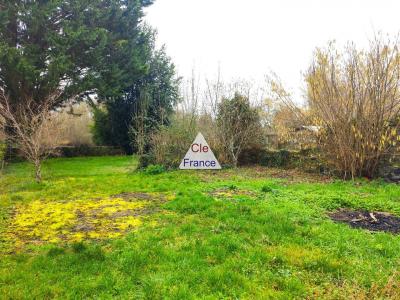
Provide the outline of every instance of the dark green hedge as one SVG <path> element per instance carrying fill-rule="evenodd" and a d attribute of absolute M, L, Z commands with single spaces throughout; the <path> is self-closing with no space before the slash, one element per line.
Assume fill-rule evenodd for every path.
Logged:
<path fill-rule="evenodd" d="M 299 151 L 277 150 L 271 150 L 265 149 L 254 148 L 250 149 L 246 149 L 239 158 L 239 165 L 243 166 L 248 165 L 259 165 L 269 167 L 292 168 L 300 168 L 306 171 L 324 173 L 327 171 L 321 159 L 316 150 L 303 150 Z"/>
<path fill-rule="evenodd" d="M 259 165 L 271 167 L 286 167 L 292 164 L 294 156 L 293 152 L 286 150 L 276 150 L 278 151 L 256 148 L 248 149 L 243 151 L 239 158 L 239 165 Z"/>
<path fill-rule="evenodd" d="M 59 147 L 57 148 L 58 156 L 64 157 L 68 157 L 91 156 L 109 156 L 124 155 L 125 153 L 122 149 L 118 147 L 104 146 L 75 146 L 71 147 L 67 146 L 65 147 Z"/>
<path fill-rule="evenodd" d="M 125 152 L 121 148 L 108 146 L 89 146 L 84 145 L 80 146 L 70 146 L 56 147 L 53 157 L 68 157 L 101 156 L 110 156 L 125 155 Z M 19 154 L 17 148 L 12 148 L 7 151 L 5 158 L 6 161 L 10 161 L 15 162 L 23 160 Z"/>

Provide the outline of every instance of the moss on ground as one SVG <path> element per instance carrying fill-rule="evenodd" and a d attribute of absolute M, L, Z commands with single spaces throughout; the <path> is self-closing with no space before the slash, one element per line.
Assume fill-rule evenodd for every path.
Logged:
<path fill-rule="evenodd" d="M 151 204 L 149 201 L 127 201 L 121 198 L 113 198 L 107 197 L 107 198 L 66 201 L 48 201 L 38 200 L 30 202 L 16 205 L 6 235 L 10 242 L 14 242 L 16 249 L 28 243 L 39 243 L 48 242 L 52 243 L 69 242 L 77 242 L 89 239 L 105 239 L 118 237 L 127 232 L 136 228 L 142 224 L 140 213 L 145 207 Z"/>

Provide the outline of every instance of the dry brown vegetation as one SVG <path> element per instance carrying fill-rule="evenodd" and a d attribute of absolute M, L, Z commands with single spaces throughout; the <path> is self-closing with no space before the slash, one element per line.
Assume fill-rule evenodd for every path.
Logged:
<path fill-rule="evenodd" d="M 201 89 L 198 78 L 194 76 L 182 84 L 181 89 L 182 101 L 178 106 L 169 126 L 163 127 L 151 136 L 151 149 L 156 163 L 175 167 L 179 164 L 197 133 L 201 131 L 220 163 L 236 166 L 239 156 L 246 147 L 260 144 L 265 140 L 262 120 L 263 116 L 260 104 L 261 94 L 260 90 L 250 82 L 240 80 L 227 83 L 222 81 L 218 75 L 217 80 L 206 80 L 205 88 Z"/>
<path fill-rule="evenodd" d="M 398 148 L 400 140 L 399 132 L 400 128 L 400 54 L 397 41 L 393 42 L 375 39 L 371 42 L 368 51 L 359 51 L 351 43 L 341 55 L 332 46 L 325 50 L 321 49 L 317 50 L 314 60 L 306 76 L 310 109 L 314 116 L 315 123 L 321 126 L 323 130 L 321 134 L 322 140 L 321 144 L 329 160 L 335 167 L 343 172 L 345 177 L 366 176 L 371 177 L 375 175 L 380 162 L 384 157 L 393 155 Z"/>
<path fill-rule="evenodd" d="M 78 146 L 85 145 L 93 145 L 92 137 L 91 128 L 93 121 L 91 110 L 88 104 L 84 103 L 74 104 L 63 109 L 57 113 L 57 117 L 59 120 L 59 126 L 57 134 L 59 137 L 60 145 Z"/>
<path fill-rule="evenodd" d="M 315 131 L 315 139 L 325 159 L 330 166 L 341 173 L 345 178 L 361 176 L 374 177 L 377 173 L 378 167 L 383 160 L 390 160 L 399 149 L 400 137 L 400 56 L 398 40 L 393 41 L 376 38 L 371 41 L 368 49 L 362 51 L 357 49 L 353 44 L 349 44 L 341 53 L 331 43 L 327 49 L 316 49 L 313 62 L 305 75 L 307 86 L 307 107 L 301 108 L 295 104 L 290 94 L 286 92 L 279 80 L 270 80 L 270 87 L 276 101 L 280 102 L 285 108 L 277 120 L 282 127 L 283 137 L 292 138 L 290 127 L 297 124 L 312 126 L 319 129 Z"/>

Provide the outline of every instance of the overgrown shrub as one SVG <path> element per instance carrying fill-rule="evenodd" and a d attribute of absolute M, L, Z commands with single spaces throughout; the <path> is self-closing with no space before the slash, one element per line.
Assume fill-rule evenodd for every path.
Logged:
<path fill-rule="evenodd" d="M 261 134 L 261 125 L 258 111 L 250 105 L 249 99 L 237 93 L 230 99 L 227 98 L 222 100 L 218 107 L 216 123 L 220 140 L 223 146 L 224 151 L 234 167 L 238 166 L 238 160 L 245 147 L 257 141 Z"/>
<path fill-rule="evenodd" d="M 138 169 L 144 169 L 155 162 L 154 156 L 150 153 L 148 154 L 144 154 L 139 156 Z"/>
<path fill-rule="evenodd" d="M 316 148 L 317 144 L 316 127 L 310 126 L 306 126 L 308 117 L 310 116 L 310 112 L 307 109 L 301 108 L 294 109 L 285 105 L 280 105 L 276 108 L 273 120 L 273 127 L 277 136 L 278 146 L 279 149 L 302 150 Z"/>
<path fill-rule="evenodd" d="M 160 174 L 166 171 L 166 168 L 162 165 L 150 165 L 145 168 L 144 172 L 149 175 L 155 175 Z"/>
<path fill-rule="evenodd" d="M 216 127 L 216 123 L 214 119 L 208 114 L 203 114 L 198 117 L 196 127 L 197 131 L 202 133 L 213 152 L 215 156 L 221 165 L 226 167 L 230 165 L 230 159 L 228 154 L 224 150 L 225 148 L 221 140 L 219 133 Z"/>
<path fill-rule="evenodd" d="M 164 165 L 167 169 L 173 168 L 177 168 L 190 146 L 196 134 L 196 129 L 195 124 L 190 124 L 187 119 L 175 117 L 168 127 L 164 126 L 160 128 L 160 130 L 152 135 L 151 140 L 151 147 L 150 154 L 147 158 L 153 159 L 154 164 Z"/>
<path fill-rule="evenodd" d="M 207 114 L 196 116 L 185 115 L 178 113 L 172 119 L 170 125 L 161 127 L 159 131 L 155 132 L 151 137 L 150 148 L 150 153 L 142 157 L 139 164 L 141 168 L 149 164 L 161 164 L 169 169 L 177 168 L 185 155 L 198 132 L 201 132 L 221 165 L 229 165 L 231 162 L 229 155 L 226 151 L 218 132 L 216 122 Z"/>
<path fill-rule="evenodd" d="M 273 167 L 285 167 L 289 166 L 292 162 L 293 155 L 289 151 L 285 150 L 280 150 L 278 151 L 266 151 L 262 153 L 260 160 L 260 165 L 264 166 Z"/>
<path fill-rule="evenodd" d="M 316 51 L 315 57 L 306 77 L 308 88 L 308 97 L 311 111 L 314 115 L 314 123 L 322 128 L 319 132 L 321 148 L 328 162 L 346 178 L 360 176 L 374 177 L 383 158 L 392 156 L 399 150 L 400 140 L 400 49 L 397 41 L 393 43 L 376 39 L 371 42 L 369 49 L 361 51 L 350 45 L 341 54 L 332 46 L 327 49 L 320 49 Z"/>
<path fill-rule="evenodd" d="M 350 44 L 342 51 L 338 51 L 332 42 L 326 49 L 316 49 L 314 59 L 305 77 L 307 86 L 308 107 L 299 107 L 279 81 L 275 79 L 270 82 L 273 98 L 286 107 L 286 112 L 276 117 L 282 118 L 284 128 L 290 135 L 290 139 L 294 138 L 293 133 L 297 134 L 296 130 L 309 129 L 303 133 L 313 133 L 314 138 L 306 136 L 307 140 L 316 144 L 316 148 L 320 150 L 325 163 L 333 173 L 338 174 L 345 178 L 351 178 L 363 176 L 372 177 L 379 175 L 378 170 L 384 161 L 390 162 L 394 155 L 400 151 L 400 53 L 399 41 L 396 37 L 393 43 L 378 36 L 370 42 L 369 48 L 361 50 L 355 48 L 354 44 Z"/>

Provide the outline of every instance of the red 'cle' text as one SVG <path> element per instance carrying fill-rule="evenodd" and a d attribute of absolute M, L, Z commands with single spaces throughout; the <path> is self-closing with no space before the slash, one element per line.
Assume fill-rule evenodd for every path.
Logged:
<path fill-rule="evenodd" d="M 191 150 L 196 153 L 199 152 L 208 152 L 209 150 L 208 146 L 204 146 L 201 144 L 199 144 L 195 143 L 191 145 Z"/>

